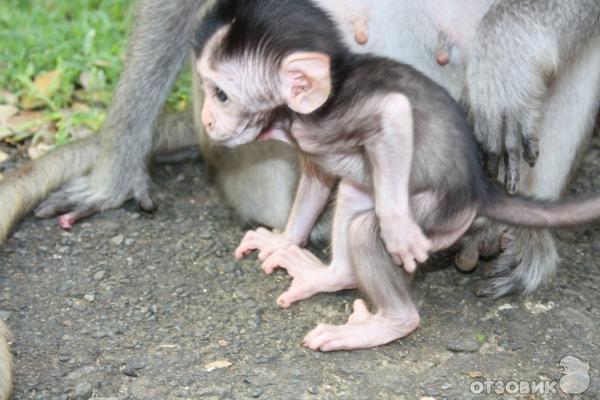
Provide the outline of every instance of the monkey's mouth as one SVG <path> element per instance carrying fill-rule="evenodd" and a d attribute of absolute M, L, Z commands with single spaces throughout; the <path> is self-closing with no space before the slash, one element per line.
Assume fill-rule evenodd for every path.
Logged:
<path fill-rule="evenodd" d="M 268 128 L 261 131 L 255 140 L 258 141 L 264 141 L 269 140 L 273 138 L 273 128 Z"/>
<path fill-rule="evenodd" d="M 289 136 L 288 136 L 287 131 L 283 126 L 279 126 L 275 125 L 261 131 L 255 140 L 256 141 L 264 141 L 272 139 L 282 141 L 287 143 L 291 143 Z"/>

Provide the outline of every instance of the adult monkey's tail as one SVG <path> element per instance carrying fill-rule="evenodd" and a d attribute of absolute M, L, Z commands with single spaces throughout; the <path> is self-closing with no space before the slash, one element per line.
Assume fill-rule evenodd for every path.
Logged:
<path fill-rule="evenodd" d="M 9 398 L 12 390 L 12 358 L 9 349 L 8 343 L 10 334 L 3 321 L 0 320 L 0 400 L 5 400 Z"/>
<path fill-rule="evenodd" d="M 28 163 L 10 174 L 8 178 L 0 183 L 0 246 L 4 242 L 12 226 L 50 192 L 57 189 L 64 183 L 71 179 L 84 174 L 89 171 L 96 158 L 100 147 L 96 136 L 63 147 L 51 152 L 39 159 Z M 5 400 L 9 398 L 12 388 L 12 360 L 9 348 L 9 332 L 3 321 L 0 319 L 0 400 Z"/>
<path fill-rule="evenodd" d="M 84 175 L 90 170 L 96 159 L 100 148 L 99 137 L 93 136 L 62 147 L 50 152 L 41 158 L 27 163 L 11 173 L 4 181 L 0 182 L 0 244 L 5 241 L 11 228 L 21 217 L 27 213 L 51 192 L 57 189 L 63 184 L 76 177 Z"/>

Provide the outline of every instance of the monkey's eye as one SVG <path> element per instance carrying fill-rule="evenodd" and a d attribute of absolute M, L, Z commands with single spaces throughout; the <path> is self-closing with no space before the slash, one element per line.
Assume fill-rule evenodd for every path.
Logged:
<path fill-rule="evenodd" d="M 228 101 L 228 97 L 226 93 L 221 89 L 217 87 L 215 90 L 215 93 L 217 97 L 220 102 L 224 103 Z"/>

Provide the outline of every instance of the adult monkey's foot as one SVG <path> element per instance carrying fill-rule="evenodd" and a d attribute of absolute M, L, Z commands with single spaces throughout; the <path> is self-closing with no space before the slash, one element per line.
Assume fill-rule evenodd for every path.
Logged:
<path fill-rule="evenodd" d="M 386 344 L 406 336 L 418 328 L 421 320 L 415 307 L 402 315 L 396 316 L 385 315 L 381 312 L 374 314 L 370 313 L 364 301 L 359 299 L 354 302 L 353 307 L 354 311 L 345 325 L 332 325 L 320 324 L 305 337 L 303 341 L 304 346 L 313 350 L 328 351 L 370 348 Z"/>
<path fill-rule="evenodd" d="M 134 168 L 130 165 L 120 166 L 116 163 L 104 161 L 97 164 L 89 174 L 77 178 L 52 194 L 37 207 L 35 214 L 42 219 L 60 215 L 59 222 L 61 226 L 66 229 L 70 228 L 79 220 L 95 213 L 119 207 L 126 201 L 132 198 L 136 200 L 144 211 L 152 212 L 157 208 L 150 195 L 149 186 L 149 178 L 145 167 L 141 168 Z"/>
<path fill-rule="evenodd" d="M 277 299 L 277 304 L 283 308 L 287 308 L 295 302 L 305 299 L 322 292 L 334 292 L 346 289 L 353 289 L 357 287 L 357 279 L 350 267 L 333 263 L 329 266 L 325 265 L 314 255 L 309 251 L 294 245 L 285 250 L 281 250 L 273 254 L 263 263 L 262 268 L 265 273 L 270 274 L 277 268 L 285 269 L 293 279 L 290 288 Z"/>

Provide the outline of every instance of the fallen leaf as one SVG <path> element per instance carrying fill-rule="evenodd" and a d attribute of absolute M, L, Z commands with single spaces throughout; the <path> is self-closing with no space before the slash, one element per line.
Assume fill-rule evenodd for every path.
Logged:
<path fill-rule="evenodd" d="M 232 363 L 226 360 L 218 360 L 205 365 L 206 372 L 210 372 L 217 369 L 223 369 L 228 368 L 233 365 Z"/>
<path fill-rule="evenodd" d="M 33 86 L 36 88 L 37 92 L 27 94 L 21 98 L 20 106 L 24 109 L 31 110 L 44 105 L 43 99 L 38 98 L 41 96 L 49 98 L 57 92 L 61 83 L 60 71 L 54 70 L 49 72 L 40 74 L 34 79 Z"/>
<path fill-rule="evenodd" d="M 5 126 L 10 118 L 16 115 L 17 115 L 19 110 L 13 105 L 0 105 L 0 126 Z"/>
<path fill-rule="evenodd" d="M 483 376 L 481 372 L 479 371 L 469 371 L 464 373 L 466 374 L 466 375 L 473 379 L 481 378 Z"/>
<path fill-rule="evenodd" d="M 60 86 L 61 80 L 60 72 L 58 70 L 54 70 L 49 72 L 41 74 L 36 77 L 34 81 L 34 85 L 39 92 L 43 95 L 49 97 L 53 95 L 57 91 Z"/>
<path fill-rule="evenodd" d="M 51 148 L 51 146 L 45 143 L 39 143 L 35 145 L 31 145 L 28 149 L 28 153 L 29 157 L 33 160 L 35 160 L 39 158 L 48 152 Z"/>
<path fill-rule="evenodd" d="M 20 133 L 23 131 L 36 132 L 40 126 L 44 124 L 44 114 L 40 112 L 24 111 L 8 119 L 6 126 L 9 129 L 14 133 Z"/>
<path fill-rule="evenodd" d="M 2 163 L 8 160 L 11 157 L 8 154 L 0 150 L 0 163 Z"/>
<path fill-rule="evenodd" d="M 487 339 L 487 335 L 480 333 L 476 333 L 475 332 L 474 337 L 478 342 L 482 343 L 486 341 Z"/>

